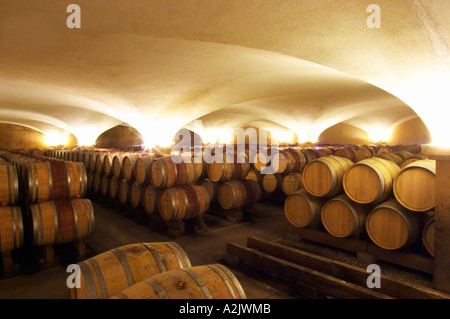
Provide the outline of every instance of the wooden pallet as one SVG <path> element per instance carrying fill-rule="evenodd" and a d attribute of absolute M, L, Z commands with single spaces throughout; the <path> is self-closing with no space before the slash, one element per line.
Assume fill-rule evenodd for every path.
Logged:
<path fill-rule="evenodd" d="M 369 275 L 364 268 L 358 267 L 332 259 L 314 254 L 278 243 L 270 242 L 254 237 L 248 237 L 246 246 L 233 243 L 227 243 L 225 260 L 232 267 L 239 267 L 243 265 L 277 278 L 281 278 L 293 285 L 298 286 L 298 290 L 308 293 L 302 297 L 313 298 L 341 298 L 348 299 L 352 298 L 359 299 L 389 299 L 393 298 L 404 299 L 450 299 L 450 295 L 430 288 L 409 283 L 381 274 L 380 279 L 380 288 L 369 289 L 366 282 Z"/>
<path fill-rule="evenodd" d="M 367 240 L 356 238 L 338 238 L 333 236 L 321 229 L 317 229 L 299 228 L 293 227 L 292 230 L 286 237 L 292 240 L 297 240 L 301 239 L 310 241 L 351 252 L 356 253 L 358 257 L 374 261 L 381 260 L 400 266 L 419 271 L 430 274 L 433 274 L 433 258 L 424 254 L 420 254 L 413 251 L 405 250 L 387 250 L 380 247 Z"/>

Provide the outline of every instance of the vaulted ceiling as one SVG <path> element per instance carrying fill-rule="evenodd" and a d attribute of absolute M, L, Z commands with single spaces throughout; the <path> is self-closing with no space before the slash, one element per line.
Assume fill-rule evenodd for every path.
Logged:
<path fill-rule="evenodd" d="M 450 2 L 446 0 L 376 1 L 380 9 L 380 28 L 369 28 L 366 21 L 373 14 L 366 9 L 371 2 L 356 0 L 81 0 L 64 1 L 43 0 L 0 0 L 0 122 L 24 125 L 48 134 L 52 132 L 73 133 L 81 144 L 90 144 L 103 132 L 119 124 L 127 124 L 137 129 L 148 143 L 161 145 L 169 143 L 177 131 L 184 127 L 195 130 L 207 141 L 212 141 L 238 127 L 253 126 L 267 129 L 281 135 L 293 132 L 299 141 L 315 141 L 322 131 L 338 123 L 350 124 L 369 132 L 374 129 L 388 130 L 408 120 L 420 117 L 431 131 L 433 142 L 448 143 L 448 120 L 439 114 L 450 107 L 450 48 Z M 66 8 L 72 3 L 79 5 L 81 28 L 68 28 L 66 23 L 71 14 Z M 202 120 L 201 126 L 194 127 L 194 120 Z"/>

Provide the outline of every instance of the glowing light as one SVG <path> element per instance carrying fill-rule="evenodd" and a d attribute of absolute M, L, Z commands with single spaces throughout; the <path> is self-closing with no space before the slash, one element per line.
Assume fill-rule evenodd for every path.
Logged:
<path fill-rule="evenodd" d="M 390 129 L 382 126 L 374 126 L 370 127 L 364 129 L 368 134 L 371 141 L 376 143 L 377 142 L 387 142 L 389 139 L 392 133 Z"/>
<path fill-rule="evenodd" d="M 68 142 L 68 138 L 69 134 L 67 133 L 63 133 L 55 131 L 51 131 L 53 132 L 47 132 L 45 138 L 45 143 L 49 146 L 55 146 L 64 145 Z"/>
<path fill-rule="evenodd" d="M 281 143 L 292 143 L 294 140 L 294 132 L 290 131 L 291 130 L 272 129 L 269 131 L 272 133 L 272 137 L 276 140 Z"/>
<path fill-rule="evenodd" d="M 433 72 L 422 72 L 406 80 L 401 88 L 397 89 L 396 95 L 400 97 L 404 101 L 414 109 L 424 122 L 429 130 L 432 137 L 432 144 L 444 147 L 450 147 L 450 131 L 447 113 L 450 103 L 450 92 L 449 88 L 450 80 L 450 71 L 447 69 L 441 69 Z"/>
<path fill-rule="evenodd" d="M 74 127 L 74 134 L 76 137 L 78 141 L 78 145 L 83 146 L 90 146 L 95 145 L 96 141 L 98 137 L 103 131 L 94 126 L 82 126 L 78 127 Z"/>

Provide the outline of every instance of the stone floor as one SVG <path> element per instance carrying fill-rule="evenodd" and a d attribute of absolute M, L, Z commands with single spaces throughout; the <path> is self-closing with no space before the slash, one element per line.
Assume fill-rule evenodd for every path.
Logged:
<path fill-rule="evenodd" d="M 88 257 L 123 245 L 141 242 L 175 241 L 185 250 L 193 266 L 220 263 L 224 260 L 226 252 L 226 243 L 231 242 L 245 245 L 247 237 L 254 236 L 269 240 L 277 240 L 284 237 L 290 226 L 285 217 L 282 203 L 266 201 L 256 204 L 256 213 L 252 218 L 239 222 L 232 222 L 221 216 L 206 214 L 204 218 L 207 227 L 205 231 L 200 233 L 188 230 L 178 236 L 169 235 L 163 231 L 156 231 L 149 223 L 130 212 L 116 208 L 110 204 L 93 201 L 95 213 L 95 232 L 84 240 L 87 245 Z M 9 278 L 0 279 L 0 299 L 68 299 L 69 297 L 66 281 L 68 274 L 66 270 L 67 264 L 60 260 L 55 267 L 40 267 L 38 271 L 24 274 L 20 273 Z M 261 281 L 237 271 L 233 270 L 249 299 L 295 299 L 289 295 L 268 285 Z"/>

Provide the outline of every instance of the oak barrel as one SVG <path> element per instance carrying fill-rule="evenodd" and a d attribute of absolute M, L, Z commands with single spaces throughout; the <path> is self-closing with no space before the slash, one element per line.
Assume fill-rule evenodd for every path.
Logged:
<path fill-rule="evenodd" d="M 122 205 L 126 205 L 128 203 L 130 194 L 130 183 L 124 179 L 123 178 L 118 181 L 118 197 L 119 201 Z"/>
<path fill-rule="evenodd" d="M 337 156 L 349 159 L 353 162 L 357 162 L 358 160 L 358 156 L 356 150 L 351 146 L 346 146 L 335 150 L 334 155 Z"/>
<path fill-rule="evenodd" d="M 393 194 L 392 190 L 393 188 L 394 180 L 400 169 L 398 165 L 391 161 L 382 158 L 372 157 L 358 162 L 351 166 L 346 172 L 343 179 L 343 185 L 345 193 L 347 194 L 349 198 L 358 203 L 365 204 L 373 203 L 374 204 L 388 200 Z"/>
<path fill-rule="evenodd" d="M 394 181 L 393 191 L 395 196 L 399 203 L 409 210 L 422 212 L 432 210 L 435 206 L 435 195 L 436 161 L 427 159 L 413 162 L 400 170 Z"/>
<path fill-rule="evenodd" d="M 220 264 L 211 264 L 172 270 L 151 276 L 111 297 L 115 299 L 246 299 L 246 295 L 240 283 L 233 273 L 226 267 Z"/>
<path fill-rule="evenodd" d="M 395 200 L 390 200 L 377 205 L 368 215 L 366 221 L 366 231 L 372 241 L 379 247 L 389 250 L 394 250 L 404 248 L 416 243 L 420 237 L 422 230 L 420 219 L 418 214 L 407 209 L 401 205 Z"/>
<path fill-rule="evenodd" d="M 236 209 L 253 207 L 261 198 L 261 189 L 260 185 L 256 182 L 252 180 L 243 179 L 245 180 L 233 180 L 225 182 L 220 184 L 218 189 L 217 194 L 218 201 L 221 207 L 226 210 L 232 209 Z"/>
<path fill-rule="evenodd" d="M 304 188 L 312 195 L 318 197 L 333 197 L 344 191 L 343 188 L 343 177 L 346 172 L 354 163 L 350 160 L 346 158 L 333 155 L 329 156 L 321 157 L 306 165 L 302 173 L 302 180 Z"/>
<path fill-rule="evenodd" d="M 150 165 L 150 181 L 152 185 L 156 188 L 169 188 L 175 186 L 177 179 L 177 167 L 170 156 L 166 156 L 157 158 L 152 161 Z"/>
<path fill-rule="evenodd" d="M 151 184 L 146 184 L 142 192 L 142 204 L 144 208 L 144 209 L 147 214 L 158 213 L 158 199 L 160 195 L 161 190 L 159 189 L 154 188 Z"/>
<path fill-rule="evenodd" d="M 24 229 L 22 211 L 20 206 L 9 206 L 7 207 L 0 207 L 0 253 L 9 252 L 20 248 L 24 246 Z"/>
<path fill-rule="evenodd" d="M 430 255 L 434 257 L 434 253 L 435 239 L 434 241 L 435 233 L 435 219 L 436 218 L 432 217 L 426 223 L 423 229 L 422 234 L 422 242 L 427 251 Z"/>
<path fill-rule="evenodd" d="M 204 178 L 200 183 L 207 191 L 209 195 L 211 205 L 213 203 L 217 203 L 217 194 L 218 188 L 220 184 L 219 182 L 214 182 L 209 179 L 210 178 Z"/>
<path fill-rule="evenodd" d="M 147 278 L 157 274 L 175 269 L 190 267 L 191 263 L 185 251 L 176 242 L 151 242 L 147 243 L 138 243 L 130 244 L 109 250 L 88 259 L 78 264 L 80 268 L 80 288 L 74 288 L 70 289 L 70 295 L 71 299 L 103 299 L 108 298 L 121 291 Z"/>
<path fill-rule="evenodd" d="M 19 182 L 17 170 L 15 166 L 5 163 L 0 163 L 0 206 L 13 206 L 17 204 L 19 200 Z"/>
<path fill-rule="evenodd" d="M 159 213 L 163 220 L 168 221 L 181 221 L 191 219 L 202 215 L 209 209 L 210 201 L 208 193 L 204 187 L 200 185 L 182 185 L 163 190 L 158 199 L 158 207 Z"/>
<path fill-rule="evenodd" d="M 284 207 L 285 215 L 287 219 L 293 226 L 301 228 L 313 228 L 319 226 L 321 223 L 321 212 L 323 205 L 323 200 L 310 194 L 310 193 L 303 189 L 300 190 L 289 195 L 285 202 Z"/>
<path fill-rule="evenodd" d="M 261 172 L 255 169 L 251 169 L 248 173 L 246 177 L 246 179 L 250 179 L 256 181 L 259 185 L 261 182 L 262 176 Z"/>
<path fill-rule="evenodd" d="M 324 205 L 321 212 L 321 218 L 322 224 L 328 233 L 335 237 L 343 238 L 346 237 L 358 237 L 365 229 L 365 223 L 367 215 L 367 208 L 361 204 L 356 203 L 349 198 L 346 194 L 341 194 L 327 201 Z"/>
<path fill-rule="evenodd" d="M 150 182 L 150 165 L 154 158 L 154 156 L 150 154 L 146 153 L 145 153 L 140 157 L 135 160 L 134 169 L 134 177 L 136 181 L 140 184 L 145 184 Z"/>
<path fill-rule="evenodd" d="M 281 175 L 277 173 L 275 174 L 263 174 L 261 180 L 261 187 L 264 192 L 269 193 L 278 193 L 282 191 L 282 175 Z"/>
<path fill-rule="evenodd" d="M 222 182 L 231 180 L 236 179 L 244 179 L 247 175 L 251 168 L 250 164 L 247 158 L 240 158 L 236 155 L 224 155 L 221 162 L 217 161 L 207 164 L 207 173 L 209 179 L 215 182 Z"/>
<path fill-rule="evenodd" d="M 122 163 L 123 178 L 128 181 L 134 181 L 134 175 L 135 177 L 134 171 L 135 167 L 135 163 L 137 159 L 142 157 L 141 153 L 129 153 L 124 156 Z"/>
<path fill-rule="evenodd" d="M 34 204 L 29 206 L 32 225 L 32 241 L 33 245 L 59 244 L 73 242 L 74 240 L 83 238 L 89 235 L 93 232 L 95 222 L 94 215 L 94 210 L 90 199 L 70 199 L 68 200 L 55 200 Z"/>
<path fill-rule="evenodd" d="M 303 188 L 302 175 L 300 172 L 292 172 L 282 177 L 282 181 L 281 188 L 283 192 L 285 195 L 289 195 Z"/>
<path fill-rule="evenodd" d="M 27 203 L 35 203 L 48 201 L 54 199 L 60 199 L 81 198 L 85 196 L 87 189 L 87 173 L 83 163 L 58 160 L 52 160 L 50 161 L 36 162 L 27 164 L 25 168 L 25 179 L 24 190 Z"/>
<path fill-rule="evenodd" d="M 133 208 L 137 208 L 141 205 L 142 199 L 143 185 L 140 184 L 135 181 L 131 184 L 129 198 L 130 203 Z"/>

